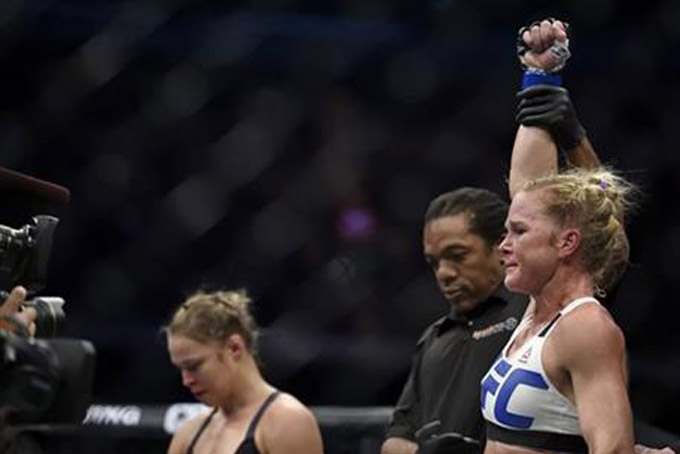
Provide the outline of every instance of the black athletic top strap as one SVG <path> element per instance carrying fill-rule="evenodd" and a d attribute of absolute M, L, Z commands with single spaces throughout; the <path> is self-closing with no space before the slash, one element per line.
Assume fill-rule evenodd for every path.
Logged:
<path fill-rule="evenodd" d="M 274 391 L 268 396 L 260 407 L 255 415 L 251 421 L 246 433 L 245 438 L 246 439 L 252 438 L 259 422 L 264 412 L 273 401 L 280 393 L 280 391 Z"/>
<path fill-rule="evenodd" d="M 261 418 L 264 412 L 273 401 L 280 393 L 280 391 L 274 391 L 268 396 L 257 411 L 250 423 L 243 441 L 235 453 L 239 454 L 249 452 L 257 452 L 254 442 L 254 433 Z M 203 422 L 194 436 L 186 451 L 186 454 L 193 454 L 193 450 L 196 443 L 218 410 L 216 407 Z"/>
<path fill-rule="evenodd" d="M 186 454 L 193 454 L 193 450 L 195 445 L 199 438 L 214 416 L 218 410 L 216 406 L 209 415 L 203 422 L 195 434 L 190 443 L 186 451 Z"/>
<path fill-rule="evenodd" d="M 562 314 L 560 313 L 562 312 L 558 312 L 545 328 L 539 333 L 538 337 L 544 337 L 550 329 L 557 321 Z"/>

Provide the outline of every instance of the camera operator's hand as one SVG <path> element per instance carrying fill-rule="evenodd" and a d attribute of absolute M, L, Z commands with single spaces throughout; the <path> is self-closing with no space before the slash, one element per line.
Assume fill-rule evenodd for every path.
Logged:
<path fill-rule="evenodd" d="M 27 294 L 26 289 L 21 286 L 14 287 L 0 307 L 0 328 L 15 333 L 26 334 L 32 338 L 36 330 L 35 320 L 37 315 L 35 309 L 23 307 L 22 303 L 24 302 Z"/>

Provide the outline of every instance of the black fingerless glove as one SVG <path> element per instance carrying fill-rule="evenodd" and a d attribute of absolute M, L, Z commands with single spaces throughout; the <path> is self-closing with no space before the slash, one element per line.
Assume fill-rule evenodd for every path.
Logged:
<path fill-rule="evenodd" d="M 533 22 L 527 26 L 522 26 L 518 31 L 516 41 L 516 50 L 517 56 L 520 62 L 520 65 L 523 70 L 527 70 L 527 67 L 523 60 L 524 55 L 530 50 L 529 46 L 524 42 L 523 35 L 525 31 L 529 31 L 532 26 L 539 25 L 542 21 L 538 20 Z"/>
<path fill-rule="evenodd" d="M 517 95 L 519 101 L 517 109 L 516 121 L 525 126 L 536 126 L 544 128 L 549 131 L 559 148 L 564 151 L 573 150 L 585 136 L 586 132 L 579 120 L 569 97 L 568 91 L 561 87 L 546 85 L 535 85 L 520 91 Z"/>

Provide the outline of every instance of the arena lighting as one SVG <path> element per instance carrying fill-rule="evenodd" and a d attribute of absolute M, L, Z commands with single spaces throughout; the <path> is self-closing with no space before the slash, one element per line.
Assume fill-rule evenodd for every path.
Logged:
<path fill-rule="evenodd" d="M 362 240 L 371 238 L 376 233 L 378 226 L 377 220 L 372 210 L 368 207 L 357 205 L 344 207 L 340 213 L 336 222 L 336 229 L 340 237 L 349 240 Z"/>

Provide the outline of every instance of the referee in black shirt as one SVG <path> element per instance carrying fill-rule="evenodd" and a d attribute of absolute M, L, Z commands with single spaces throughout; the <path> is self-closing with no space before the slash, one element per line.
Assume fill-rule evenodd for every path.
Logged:
<path fill-rule="evenodd" d="M 430 325 L 418 342 L 410 374 L 392 417 L 382 449 L 383 454 L 412 453 L 417 450 L 416 439 L 427 439 L 433 452 L 444 452 L 445 446 L 461 442 L 449 436 L 453 432 L 478 440 L 482 437 L 483 423 L 479 413 L 479 380 L 488 369 L 518 323 L 526 307 L 526 297 L 510 293 L 502 284 L 504 274 L 497 246 L 504 230 L 507 203 L 491 191 L 474 188 L 462 188 L 441 195 L 432 201 L 426 214 L 423 238 L 425 256 L 433 271 L 441 291 L 450 304 L 450 313 Z M 420 452 L 424 451 L 422 442 Z"/>

